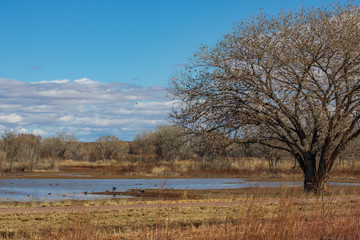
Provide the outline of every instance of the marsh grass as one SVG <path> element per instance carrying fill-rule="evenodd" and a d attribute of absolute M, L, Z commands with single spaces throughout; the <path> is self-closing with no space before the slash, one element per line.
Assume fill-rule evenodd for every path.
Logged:
<path fill-rule="evenodd" d="M 113 160 L 97 162 L 82 161 L 64 160 L 59 163 L 59 168 L 63 170 L 72 171 L 85 171 L 107 175 L 142 176 L 169 177 L 238 177 L 277 178 L 285 178 L 289 176 L 293 178 L 302 178 L 303 173 L 299 167 L 294 165 L 294 159 L 283 159 L 276 165 L 270 166 L 266 159 L 256 158 L 224 158 L 216 160 L 208 161 L 182 160 L 170 161 L 159 160 L 139 161 L 119 161 Z M 332 176 L 338 176 L 342 178 L 355 179 L 360 179 L 360 162 L 356 161 L 347 161 L 335 164 L 332 171 Z"/>
<path fill-rule="evenodd" d="M 360 235 L 358 230 L 359 224 L 359 209 L 356 207 L 359 202 L 350 202 L 345 204 L 331 199 L 324 201 L 320 199 L 309 204 L 306 200 L 300 201 L 291 197 L 282 197 L 275 203 L 265 203 L 254 197 L 244 204 L 234 207 L 228 207 L 226 209 L 215 209 L 222 214 L 217 215 L 213 214 L 205 207 L 200 210 L 193 209 L 197 216 L 190 221 L 181 221 L 178 214 L 169 218 L 179 220 L 174 222 L 164 221 L 162 226 L 157 226 L 154 228 L 149 227 L 144 230 L 130 233 L 129 239 L 225 239 L 359 239 Z"/>
<path fill-rule="evenodd" d="M 66 239 L 96 239 L 100 240 L 111 239 L 147 239 L 151 240 L 164 239 L 204 239 L 208 240 L 223 239 L 359 239 L 360 215 L 359 200 L 347 200 L 350 190 L 344 192 L 347 197 L 341 197 L 335 186 L 332 193 L 322 197 L 316 197 L 310 194 L 303 194 L 300 188 L 284 188 L 262 190 L 255 188 L 233 193 L 219 191 L 208 194 L 202 193 L 203 198 L 195 201 L 203 202 L 203 205 L 190 207 L 170 207 L 170 203 L 177 202 L 192 202 L 192 200 L 181 198 L 174 200 L 165 192 L 159 192 L 157 200 L 143 200 L 142 203 L 154 203 L 159 207 L 151 208 L 108 211 L 98 209 L 100 211 L 63 213 L 59 212 L 30 214 L 17 213 L 11 214 L 0 214 L 0 239 L 51 239 L 55 240 Z M 232 205 L 222 205 L 224 201 L 238 201 L 242 201 Z M 125 204 L 118 202 L 98 203 L 99 204 Z M 195 194 L 187 191 L 188 195 Z M 206 205 L 210 201 L 213 205 Z"/>
<path fill-rule="evenodd" d="M 65 160 L 59 161 L 58 170 L 43 168 L 34 169 L 32 173 L 12 173 L 4 177 L 15 178 L 113 178 L 209 178 L 217 177 L 226 178 L 243 178 L 259 180 L 282 180 L 287 179 L 303 181 L 303 174 L 299 166 L 295 166 L 293 159 L 283 159 L 275 165 L 270 165 L 266 158 L 235 158 L 225 157 L 211 161 L 199 160 L 180 160 L 168 161 L 149 158 L 149 160 L 137 160 L 131 159 L 127 160 L 85 161 Z M 335 163 L 330 176 L 330 180 L 341 181 L 360 181 L 360 161 L 343 161 Z"/>
<path fill-rule="evenodd" d="M 185 160 L 168 161 L 162 160 L 134 161 L 119 161 L 113 160 L 97 162 L 82 161 L 64 160 L 59 163 L 59 170 L 67 172 L 75 172 L 79 173 L 83 172 L 110 176 L 112 175 L 117 176 L 121 175 L 126 176 L 144 176 L 167 177 L 228 177 L 251 176 L 257 176 L 262 175 L 266 177 L 273 176 L 279 177 L 288 175 L 289 173 L 296 174 L 300 171 L 291 171 L 293 162 L 284 160 L 283 163 L 271 168 L 270 169 L 266 160 L 254 158 L 244 158 L 240 159 L 228 158 L 224 158 L 220 160 L 207 161 Z"/>

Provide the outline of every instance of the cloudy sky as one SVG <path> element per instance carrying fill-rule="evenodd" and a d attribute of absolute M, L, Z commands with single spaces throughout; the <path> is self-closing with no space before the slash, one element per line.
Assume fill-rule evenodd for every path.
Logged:
<path fill-rule="evenodd" d="M 81 141 L 93 141 L 102 136 L 112 134 L 124 140 L 131 140 L 141 131 L 153 129 L 161 124 L 169 124 L 167 116 L 171 110 L 172 100 L 167 97 L 166 89 L 171 74 L 175 71 L 181 70 L 192 55 L 203 43 L 212 45 L 231 29 L 235 22 L 247 19 L 261 9 L 270 14 L 276 14 L 282 9 L 294 9 L 299 7 L 300 1 L 290 0 L 191 0 L 26 0 L 0 0 L 0 134 L 6 131 L 13 131 L 38 134 L 45 137 L 55 135 L 60 131 L 73 134 Z M 302 0 L 304 6 L 316 6 L 327 5 L 332 1 L 320 0 Z"/>

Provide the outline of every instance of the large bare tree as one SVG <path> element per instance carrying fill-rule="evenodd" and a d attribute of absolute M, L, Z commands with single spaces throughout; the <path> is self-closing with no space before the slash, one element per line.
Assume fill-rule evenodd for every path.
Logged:
<path fill-rule="evenodd" d="M 360 9 L 348 2 L 328 8 L 302 8 L 294 12 L 282 12 L 276 16 L 267 16 L 261 12 L 248 21 L 239 23 L 213 47 L 203 46 L 193 57 L 184 71 L 175 75 L 172 79 L 169 90 L 179 103 L 172 114 L 178 125 L 198 131 L 222 131 L 232 138 L 245 142 L 256 142 L 291 153 L 297 160 L 305 175 L 304 190 L 319 192 L 325 189 L 332 166 L 345 147 L 360 135 L 359 123 L 360 111 Z"/>

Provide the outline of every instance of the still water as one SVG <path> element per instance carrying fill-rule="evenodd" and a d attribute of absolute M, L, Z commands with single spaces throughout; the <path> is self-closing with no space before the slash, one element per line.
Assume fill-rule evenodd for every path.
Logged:
<path fill-rule="evenodd" d="M 226 179 L 208 178 L 206 179 L 4 179 L 0 180 L 0 201 L 45 201 L 66 200 L 70 199 L 77 200 L 104 199 L 114 197 L 111 195 L 100 195 L 86 194 L 84 193 L 112 191 L 115 186 L 117 192 L 132 189 L 158 189 L 162 188 L 183 189 L 224 189 L 237 188 L 260 187 L 278 187 L 286 185 L 289 186 L 301 186 L 302 182 L 259 182 L 249 181 L 242 179 Z M 354 185 L 360 185 L 357 183 L 351 184 L 347 183 L 328 183 L 331 184 Z"/>

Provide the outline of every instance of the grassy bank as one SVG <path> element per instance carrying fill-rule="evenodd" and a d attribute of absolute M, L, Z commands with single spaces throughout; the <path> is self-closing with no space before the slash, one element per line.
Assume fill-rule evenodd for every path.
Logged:
<path fill-rule="evenodd" d="M 138 200 L 126 200 L 127 202 L 110 203 L 115 204 L 157 203 L 157 207 L 138 209 L 129 209 L 118 211 L 104 211 L 99 207 L 98 211 L 67 213 L 56 212 L 50 213 L 24 213 L 0 214 L 0 239 L 95 239 L 117 239 L 216 239 L 359 239 L 360 213 L 358 197 L 348 201 L 349 195 L 360 195 L 360 188 L 348 187 L 342 189 L 336 186 L 329 189 L 328 196 L 318 197 L 303 194 L 301 188 L 244 189 L 203 191 L 197 192 L 185 192 L 180 190 L 173 192 L 155 192 Z M 193 202 L 191 201 L 203 202 L 202 206 L 186 207 L 166 207 L 169 203 Z M 239 204 L 227 206 L 220 203 L 224 201 L 237 201 L 242 200 Z M 216 203 L 210 206 L 205 203 L 209 202 Z"/>

